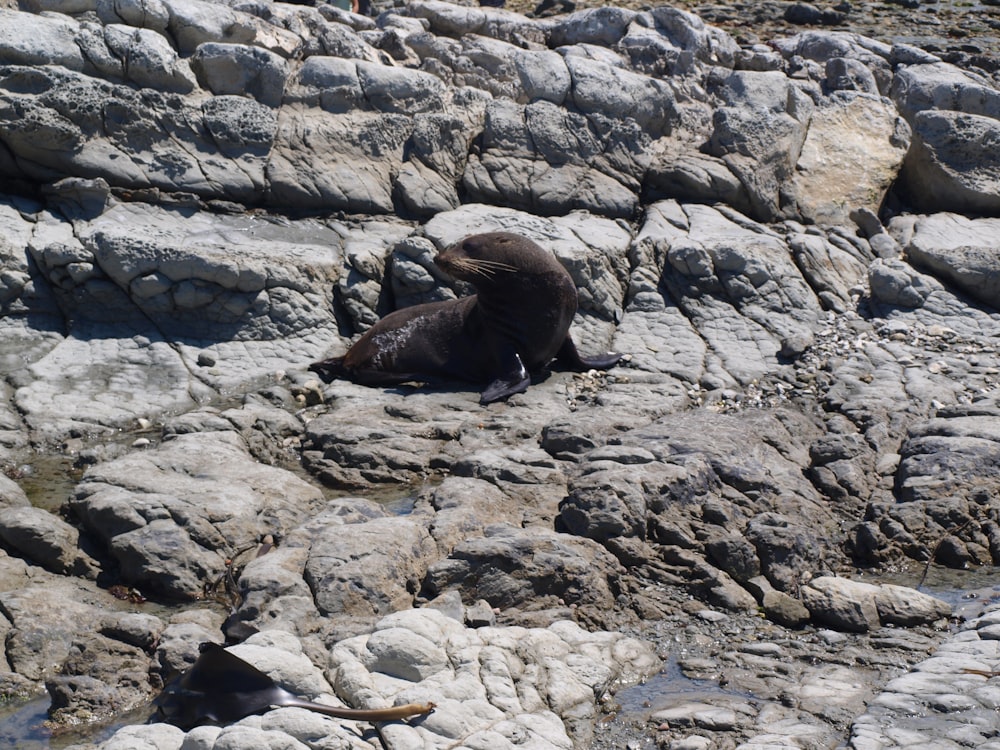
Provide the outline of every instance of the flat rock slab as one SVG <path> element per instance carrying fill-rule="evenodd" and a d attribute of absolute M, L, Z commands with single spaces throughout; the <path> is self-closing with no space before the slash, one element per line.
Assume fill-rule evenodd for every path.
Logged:
<path fill-rule="evenodd" d="M 853 722 L 848 748 L 855 750 L 887 749 L 913 747 L 956 748 L 960 747 L 985 748 L 995 746 L 996 711 L 1000 703 L 1000 690 L 995 685 L 995 676 L 1000 670 L 1000 610 L 994 607 L 969 622 L 943 642 L 930 657 L 919 663 L 909 672 L 889 682 L 864 713 Z"/>
<path fill-rule="evenodd" d="M 149 451 L 139 452 L 96 466 L 85 476 L 69 506 L 81 523 L 118 563 L 125 583 L 141 585 L 158 594 L 176 599 L 194 599 L 202 597 L 204 586 L 222 574 L 227 557 L 261 542 L 266 535 L 283 535 L 320 506 L 320 491 L 286 471 L 254 462 L 242 437 L 233 430 L 180 435 Z"/>

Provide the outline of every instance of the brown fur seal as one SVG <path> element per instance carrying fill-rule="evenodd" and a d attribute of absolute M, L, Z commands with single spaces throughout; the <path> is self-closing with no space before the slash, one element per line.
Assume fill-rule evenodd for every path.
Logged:
<path fill-rule="evenodd" d="M 565 366 L 578 371 L 609 368 L 619 361 L 621 354 L 608 354 L 592 358 L 581 357 L 568 331 L 578 306 L 577 290 L 569 274 L 552 255 L 527 238 L 508 232 L 494 232 L 469 236 L 440 252 L 435 259 L 436 265 L 451 276 L 472 283 L 478 294 L 454 300 L 417 305 L 388 314 L 371 328 L 343 356 L 315 363 L 309 367 L 327 382 L 342 377 L 367 386 L 415 381 L 434 382 L 453 380 L 487 384 L 479 403 L 487 404 L 526 390 L 532 377 L 555 359 Z"/>

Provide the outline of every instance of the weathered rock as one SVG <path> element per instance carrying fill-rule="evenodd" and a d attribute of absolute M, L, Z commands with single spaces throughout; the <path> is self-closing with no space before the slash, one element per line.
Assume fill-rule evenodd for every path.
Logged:
<path fill-rule="evenodd" d="M 737 599 L 735 589 L 724 595 L 730 577 L 745 583 L 762 571 L 774 585 L 785 591 L 795 591 L 802 570 L 823 557 L 821 535 L 773 512 L 767 498 L 798 496 L 796 501 L 811 509 L 797 514 L 811 516 L 816 524 L 828 511 L 816 502 L 812 488 L 795 477 L 802 469 L 772 448 L 787 441 L 781 426 L 773 422 L 701 413 L 678 415 L 620 437 L 621 446 L 594 449 L 582 459 L 579 473 L 571 483 L 567 499 L 560 505 L 560 523 L 567 529 L 616 547 L 618 537 L 637 537 L 665 545 L 660 555 L 704 589 L 735 604 L 753 606 L 753 599 L 745 590 Z M 727 531 L 739 531 L 746 540 L 706 528 L 706 517 L 723 519 Z M 731 501 L 745 492 L 748 498 L 735 505 Z M 769 445 L 757 441 L 766 433 Z M 760 510 L 751 518 L 753 506 Z"/>
<path fill-rule="evenodd" d="M 58 673 L 46 680 L 46 689 L 51 699 L 50 715 L 54 720 L 70 724 L 95 722 L 135 708 L 150 698 L 152 691 L 148 678 L 150 661 L 147 651 L 139 647 L 97 634 L 91 634 L 72 643 Z"/>
<path fill-rule="evenodd" d="M 856 750 L 880 745 L 887 748 L 900 748 L 917 739 L 942 744 L 964 742 L 976 747 L 988 744 L 983 728 L 989 725 L 989 715 L 996 710 L 997 693 L 989 685 L 988 678 L 976 672 L 992 672 L 1000 661 L 999 643 L 990 635 L 990 628 L 995 626 L 998 612 L 994 609 L 966 624 L 908 672 L 890 681 L 868 706 L 865 712 L 852 721 L 849 747 Z"/>
<path fill-rule="evenodd" d="M 305 567 L 304 578 L 315 593 L 316 604 L 321 613 L 363 616 L 383 615 L 412 605 L 414 596 L 424 572 L 437 549 L 425 528 L 404 518 L 394 517 L 377 518 L 354 524 L 336 524 L 336 530 L 326 529 L 322 513 L 309 524 L 317 531 Z M 394 539 L 393 547 L 385 547 L 386 539 Z M 337 522 L 340 516 L 334 515 L 332 521 Z"/>
<path fill-rule="evenodd" d="M 990 149 L 983 150 L 983 144 L 995 139 L 1000 117 L 1000 94 L 990 82 L 977 75 L 943 63 L 907 66 L 894 78 L 892 96 L 913 129 L 914 142 L 901 177 L 907 196 L 918 209 L 996 214 L 999 209 L 996 200 L 997 164 L 989 158 Z"/>
<path fill-rule="evenodd" d="M 450 587 L 458 587 L 468 600 L 473 593 L 499 608 L 538 609 L 556 608 L 568 605 L 579 609 L 580 615 L 599 624 L 615 599 L 621 569 L 614 559 L 598 545 L 587 540 L 537 529 L 522 529 L 496 525 L 487 528 L 483 537 L 469 540 L 455 547 L 448 558 L 429 567 L 426 583 L 432 593 L 436 594 Z"/>
<path fill-rule="evenodd" d="M 917 209 L 944 210 L 994 215 L 1000 212 L 1000 202 L 995 198 L 1000 166 L 988 144 L 994 143 L 1000 135 L 1000 119 L 959 112 L 927 111 L 915 114 L 913 125 L 914 146 L 906 160 L 902 177 L 907 195 Z"/>
<path fill-rule="evenodd" d="M 880 622 L 875 600 L 878 590 L 878 586 L 842 578 L 830 577 L 821 577 L 811 581 L 800 590 L 803 602 L 816 622 L 840 630 L 851 632 L 864 632 L 878 627 Z"/>
<path fill-rule="evenodd" d="M 950 614 L 951 608 L 945 602 L 917 591 L 900 586 L 884 585 L 880 586 L 836 577 L 825 576 L 811 580 L 801 591 L 803 602 L 816 622 L 842 630 L 860 632 L 876 628 L 880 625 L 913 625 L 933 622 Z"/>
<path fill-rule="evenodd" d="M 874 211 L 878 210 L 901 167 L 910 143 L 909 127 L 889 103 L 874 96 L 842 94 L 825 98 L 812 117 L 791 178 L 782 189 L 794 193 L 797 206 L 796 214 L 805 220 L 823 224 L 846 224 L 849 211 L 861 207 Z"/>
<path fill-rule="evenodd" d="M 859 538 L 858 542 L 876 558 L 894 550 L 907 556 L 922 559 L 933 556 L 944 564 L 954 567 L 994 563 L 998 552 L 990 489 L 997 481 L 994 469 L 1000 415 L 995 408 L 984 407 L 979 409 L 959 408 L 943 412 L 936 418 L 914 425 L 903 444 L 897 477 L 900 503 L 879 503 L 870 512 L 877 524 L 867 528 L 870 539 Z"/>
<path fill-rule="evenodd" d="M 811 99 L 781 72 L 734 71 L 721 85 L 719 95 L 724 104 L 713 113 L 713 132 L 707 148 L 708 153 L 722 159 L 746 187 L 751 206 L 751 215 L 766 222 L 780 216 L 782 205 L 781 194 L 800 157 L 815 106 Z"/>
<path fill-rule="evenodd" d="M 259 102 L 270 107 L 276 107 L 281 103 L 288 75 L 287 64 L 279 55 L 254 46 L 206 42 L 198 46 L 191 58 L 192 67 L 203 87 L 217 95 L 250 95 Z"/>
<path fill-rule="evenodd" d="M 21 508 L 29 506 L 30 502 L 27 496 L 17 483 L 3 474 L 0 474 L 0 503 L 2 503 L 2 507 Z"/>
<path fill-rule="evenodd" d="M 0 597 L 4 615 L 5 645 L 6 659 L 10 669 L 33 683 L 36 691 L 40 682 L 55 677 L 74 643 L 91 636 L 96 627 L 109 623 L 106 612 L 114 606 L 114 599 L 90 585 L 67 578 L 52 576 L 37 569 L 21 569 L 17 578 L 9 564 L 4 564 Z M 8 558 L 0 558 L 3 563 L 10 563 Z"/>
<path fill-rule="evenodd" d="M 234 432 L 181 434 L 153 451 L 131 455 L 90 469 L 69 505 L 83 524 L 120 564 L 122 578 L 129 584 L 140 585 L 159 594 L 175 598 L 190 599 L 201 597 L 204 586 L 217 578 L 224 569 L 226 556 L 260 541 L 266 534 L 282 535 L 319 506 L 319 491 L 285 471 L 254 463 Z"/>
<path fill-rule="evenodd" d="M 79 531 L 55 515 L 39 508 L 29 507 L 0 507 L 0 540 L 8 547 L 52 572 L 95 579 L 99 571 L 99 564 L 82 549 Z"/>
<path fill-rule="evenodd" d="M 442 747 L 442 740 L 453 742 L 460 732 L 466 744 L 486 743 L 495 747 L 511 747 L 527 738 L 540 747 L 567 747 L 587 741 L 591 734 L 588 718 L 594 715 L 594 699 L 616 675 L 627 682 L 655 667 L 657 660 L 647 644 L 607 632 L 589 633 L 570 623 L 557 623 L 546 629 L 504 628 L 467 629 L 431 608 L 398 613 L 380 620 L 372 634 L 341 641 L 331 652 L 329 675 L 336 689 L 356 704 L 376 707 L 386 702 L 434 700 L 438 709 L 417 725 L 399 724 L 382 728 L 391 743 L 429 743 L 433 747 Z M 422 644 L 418 649 L 397 649 L 402 643 Z"/>
<path fill-rule="evenodd" d="M 1000 234 L 1000 219 L 970 219 L 954 214 L 940 213 L 919 219 L 915 224 L 905 250 L 909 261 L 986 305 L 996 308 L 1000 299 L 1000 255 L 997 251 L 1000 246 L 997 239 Z"/>

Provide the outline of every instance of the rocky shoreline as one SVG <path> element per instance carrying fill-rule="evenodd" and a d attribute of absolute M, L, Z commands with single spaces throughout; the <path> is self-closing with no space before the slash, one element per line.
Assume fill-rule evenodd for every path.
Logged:
<path fill-rule="evenodd" d="M 995 741 L 998 590 L 977 580 L 964 607 L 917 590 L 928 570 L 990 570 L 1000 562 L 1000 185 L 996 147 L 1000 98 L 989 46 L 951 47 L 896 27 L 872 38 L 826 22 L 789 22 L 801 4 L 764 3 L 752 34 L 710 25 L 744 7 L 598 7 L 547 17 L 423 0 L 369 18 L 326 6 L 194 0 L 30 0 L 0 7 L 0 619 L 5 655 L 0 691 L 10 704 L 47 692 L 51 732 L 97 728 L 147 710 L 164 683 L 194 662 L 201 642 L 223 643 L 300 697 L 366 709 L 429 701 L 438 707 L 424 719 L 368 725 L 284 707 L 221 727 L 130 723 L 105 740 L 84 737 L 75 748 L 644 748 L 822 748 L 987 747 Z M 475 385 L 372 387 L 316 380 L 307 365 L 339 352 L 389 310 L 468 293 L 433 264 L 435 253 L 471 232 L 520 232 L 556 255 L 580 290 L 572 334 L 582 352 L 623 351 L 626 360 L 608 372 L 551 372 L 505 402 L 481 407 Z M 954 30 L 991 21 L 993 9 L 933 4 Z M 872 21 L 897 10 L 868 5 L 847 15 Z"/>

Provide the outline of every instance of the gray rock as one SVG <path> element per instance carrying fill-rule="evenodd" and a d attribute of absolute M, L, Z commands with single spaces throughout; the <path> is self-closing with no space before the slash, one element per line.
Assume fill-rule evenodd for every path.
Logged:
<path fill-rule="evenodd" d="M 594 696 L 618 674 L 628 682 L 655 667 L 658 661 L 647 644 L 607 632 L 588 633 L 571 622 L 557 623 L 548 628 L 467 628 L 430 608 L 396 613 L 378 622 L 373 633 L 341 641 L 330 653 L 330 677 L 339 694 L 350 697 L 352 703 L 375 707 L 378 703 L 435 700 L 438 709 L 417 725 L 386 725 L 382 730 L 391 743 L 438 743 L 462 730 L 467 744 L 485 743 L 504 747 L 518 737 L 543 747 L 570 746 L 573 742 L 586 743 L 592 735 L 588 720 L 595 715 Z M 402 651 L 387 665 L 379 653 L 389 640 L 428 644 L 411 655 Z M 412 674 L 406 663 L 422 663 L 422 668 Z M 460 665 L 476 662 L 475 676 Z M 426 653 L 439 654 L 432 664 L 425 661 Z M 401 670 L 410 676 L 397 676 Z"/>
<path fill-rule="evenodd" d="M 952 610 L 950 605 L 940 599 L 922 593 L 911 588 L 887 584 L 882 584 L 875 600 L 880 620 L 883 624 L 890 625 L 911 626 L 930 623 L 949 616 Z"/>
<path fill-rule="evenodd" d="M 920 274 L 900 260 L 888 259 L 889 260 L 877 259 L 869 268 L 869 282 L 873 298 L 882 303 L 910 308 L 920 307 L 928 296 L 940 286 L 931 278 Z"/>
<path fill-rule="evenodd" d="M 41 16 L 17 12 L 7 8 L 0 8 L 0 56 L 5 64 L 20 65 L 59 65 L 69 69 L 79 71 L 84 69 L 84 57 L 76 41 L 79 25 L 67 16 Z"/>
<path fill-rule="evenodd" d="M 815 621 L 841 630 L 860 632 L 876 628 L 880 625 L 901 625 L 908 626 L 930 623 L 949 615 L 951 611 L 950 606 L 941 600 L 906 587 L 890 585 L 876 585 L 835 577 L 827 576 L 814 579 L 802 589 L 802 599 Z"/>
<path fill-rule="evenodd" d="M 391 176 L 398 171 L 403 159 L 403 148 L 412 130 L 410 119 L 402 115 L 386 115 L 358 112 L 332 117 L 323 112 L 292 110 L 279 119 L 274 148 L 267 166 L 271 189 L 276 205 L 309 208 L 325 207 L 371 214 L 389 214 L 393 210 Z"/>
<path fill-rule="evenodd" d="M 249 95 L 266 106 L 277 107 L 282 100 L 288 75 L 287 63 L 278 55 L 262 48 L 246 45 L 207 42 L 198 46 L 190 58 L 190 63 L 202 86 L 216 95 Z"/>
<path fill-rule="evenodd" d="M 319 491 L 282 470 L 254 463 L 240 440 L 231 433 L 179 435 L 156 450 L 132 455 L 90 469 L 70 503 L 73 512 L 122 567 L 123 579 L 170 597 L 193 599 L 203 596 L 203 587 L 221 574 L 225 555 L 258 542 L 266 534 L 281 535 L 299 523 L 306 513 L 319 507 Z"/>
<path fill-rule="evenodd" d="M 363 617 L 380 616 L 412 605 L 414 592 L 437 551 L 425 527 L 403 518 L 391 517 L 374 519 L 354 524 L 334 524 L 339 528 L 334 533 L 324 527 L 324 517 L 320 515 L 310 523 L 317 530 L 304 571 L 304 579 L 315 593 L 316 605 L 322 614 L 342 614 Z M 386 539 L 393 539 L 392 547 L 385 544 Z"/>
<path fill-rule="evenodd" d="M 937 63 L 905 66 L 898 71 L 893 81 L 892 96 L 904 117 L 913 122 L 918 113 L 931 110 L 960 112 L 1000 119 L 1000 92 L 985 78 L 971 71 L 963 70 L 951 64 Z"/>
<path fill-rule="evenodd" d="M 52 576 L 36 568 L 32 570 L 23 569 L 16 581 L 9 563 L 4 565 L 4 589 L 0 594 L 4 613 L 5 646 L 6 658 L 11 670 L 33 682 L 37 691 L 40 682 L 55 676 L 74 642 L 92 633 L 97 625 L 104 620 L 106 611 L 116 605 L 111 596 L 91 585 L 68 578 Z"/>
<path fill-rule="evenodd" d="M 873 252 L 877 257 L 885 259 L 890 259 L 899 257 L 902 250 L 897 242 L 888 233 L 878 233 L 869 238 L 869 242 Z"/>
<path fill-rule="evenodd" d="M 588 540 L 538 529 L 521 529 L 498 525 L 487 528 L 485 536 L 461 543 L 453 549 L 449 558 L 430 567 L 426 582 L 432 592 L 439 592 L 451 587 L 459 587 L 466 599 L 472 591 L 495 607 L 533 609 L 567 605 L 575 606 L 598 623 L 614 600 L 613 591 L 621 571 L 616 561 L 598 545 Z M 553 577 L 548 563 L 541 567 L 537 563 L 543 560 L 558 560 L 559 576 Z"/>
<path fill-rule="evenodd" d="M 815 318 L 820 304 L 796 267 L 790 263 L 787 249 L 771 232 L 739 215 L 719 212 L 712 208 L 693 205 L 681 209 L 690 230 L 683 234 L 674 227 L 661 238 L 652 233 L 649 239 L 661 245 L 665 260 L 661 284 L 695 327 L 704 329 L 704 339 L 726 373 L 699 374 L 701 383 L 717 387 L 731 384 L 726 378 L 745 383 L 759 376 L 782 348 L 782 341 L 806 333 L 805 322 Z M 798 310 L 794 317 L 772 312 L 776 300 L 771 289 L 784 297 L 783 310 Z M 704 323 L 722 316 L 729 317 L 729 322 L 721 328 Z M 740 250 L 730 241 L 735 233 L 745 240 Z"/>
<path fill-rule="evenodd" d="M 996 249 L 1000 221 L 993 219 L 970 219 L 954 214 L 941 213 L 919 219 L 914 226 L 914 234 L 905 249 L 908 259 L 917 266 L 932 273 L 983 303 L 996 307 L 1000 298 L 1000 277 Z"/>
<path fill-rule="evenodd" d="M 116 732 L 107 742 L 102 745 L 103 750 L 131 750 L 137 747 L 148 747 L 154 750 L 176 750 L 181 747 L 184 740 L 184 732 L 178 728 L 164 723 L 158 723 L 149 725 L 136 725 L 124 727 Z"/>
<path fill-rule="evenodd" d="M 880 623 L 876 602 L 876 598 L 879 588 L 872 584 L 859 582 L 837 577 L 821 577 L 812 580 L 801 589 L 802 602 L 806 606 L 816 623 L 848 632 L 863 632 L 878 628 Z"/>
<path fill-rule="evenodd" d="M 142 87 L 183 94 L 191 93 L 198 85 L 188 60 L 180 58 L 163 35 L 150 28 L 135 29 L 131 25 L 109 24 L 104 28 L 104 40 L 109 50 L 121 63 L 122 77 Z M 152 7 L 149 12 L 153 14 Z"/>
<path fill-rule="evenodd" d="M 623 8 L 605 7 L 585 9 L 550 21 L 547 25 L 547 35 L 549 44 L 554 47 L 570 45 L 591 44 L 611 47 L 620 41 L 637 15 L 635 11 Z"/>
<path fill-rule="evenodd" d="M 98 0 L 96 10 L 99 17 L 105 24 L 120 23 L 133 27 L 143 28 L 159 32 L 166 31 L 170 18 L 170 13 L 166 5 L 160 0 Z"/>
<path fill-rule="evenodd" d="M 440 79 L 428 73 L 363 62 L 359 62 L 357 66 L 358 80 L 367 100 L 374 109 L 381 112 L 413 115 L 428 112 L 437 112 L 444 106 L 445 88 Z"/>
<path fill-rule="evenodd" d="M 870 94 L 878 95 L 879 91 L 874 75 L 868 67 L 859 61 L 851 58 L 837 57 L 826 61 L 826 84 L 828 89 L 832 91 L 858 91 Z"/>
<path fill-rule="evenodd" d="M 99 564 L 82 549 L 79 531 L 55 515 L 38 507 L 0 507 L 0 538 L 5 545 L 52 572 L 95 579 L 99 571 Z"/>
<path fill-rule="evenodd" d="M 673 91 L 660 80 L 636 74 L 615 66 L 569 54 L 565 60 L 573 82 L 570 98 L 575 106 L 585 114 L 601 114 L 606 112 L 629 111 L 629 117 L 653 138 L 669 134 L 678 123 L 678 114 Z M 623 109 L 625 102 L 632 103 L 631 107 Z"/>
<path fill-rule="evenodd" d="M 417 2 L 407 5 L 407 14 L 427 21 L 431 31 L 443 36 L 459 37 L 469 34 L 480 34 L 497 37 L 506 41 L 523 39 L 538 43 L 545 42 L 545 32 L 523 16 L 494 8 L 459 6 L 437 0 L 422 0 Z"/>
<path fill-rule="evenodd" d="M 815 110 L 812 100 L 780 72 L 734 71 L 722 84 L 719 94 L 724 104 L 713 112 L 713 131 L 707 146 L 709 154 L 723 159 L 747 190 L 751 205 L 751 216 L 766 221 L 775 219 L 781 212 L 780 186 L 791 178 L 806 139 L 809 120 Z"/>
<path fill-rule="evenodd" d="M 113 713 L 128 711 L 151 699 L 152 687 L 148 679 L 150 660 L 147 651 L 140 647 L 97 634 L 89 634 L 72 644 L 58 673 L 46 680 L 46 688 L 51 699 L 50 716 L 55 720 L 69 724 L 94 722 Z"/>
<path fill-rule="evenodd" d="M 487 106 L 481 153 L 470 155 L 461 183 L 472 201 L 499 203 L 542 214 L 567 213 L 574 209 L 584 209 L 610 217 L 628 216 L 634 213 L 645 156 L 641 147 L 649 139 L 631 122 L 602 122 L 596 127 L 584 116 L 563 110 L 543 100 L 524 106 L 500 99 Z M 595 74 L 592 81 L 596 96 L 599 76 Z M 601 111 L 604 105 L 593 102 L 593 107 Z"/>
<path fill-rule="evenodd" d="M 256 36 L 255 25 L 251 17 L 238 11 L 203 0 L 162 0 L 170 17 L 167 28 L 182 54 L 192 54 L 201 43 L 212 42 L 238 44 L 251 43 Z"/>
<path fill-rule="evenodd" d="M 849 747 L 855 750 L 871 747 L 876 743 L 893 748 L 903 746 L 895 737 L 920 737 L 922 741 L 944 746 L 965 742 L 973 746 L 986 746 L 988 742 L 981 728 L 989 725 L 988 715 L 995 710 L 996 696 L 982 677 L 969 673 L 977 669 L 989 672 L 1000 654 L 994 644 L 984 639 L 981 632 L 996 614 L 995 609 L 964 625 L 908 672 L 888 682 L 871 702 L 865 712 L 853 720 Z M 890 724 L 895 728 L 893 738 L 884 728 Z"/>
<path fill-rule="evenodd" d="M 22 508 L 30 506 L 30 501 L 21 487 L 12 479 L 1 473 L 0 474 L 0 502 L 4 508 Z"/>
<path fill-rule="evenodd" d="M 901 178 L 908 194 L 917 210 L 941 210 L 980 214 L 996 214 L 1000 208 L 997 199 L 997 173 L 1000 166 L 986 145 L 995 141 L 1000 133 L 1000 118 L 970 114 L 966 112 L 921 111 L 913 117 L 914 146 L 907 158 Z"/>
<path fill-rule="evenodd" d="M 729 167 L 725 158 L 698 153 L 678 153 L 667 152 L 656 156 L 649 166 L 645 180 L 650 189 L 659 197 L 710 203 L 720 201 L 746 214 L 751 214 L 751 199 L 746 187 L 737 174 Z"/>
<path fill-rule="evenodd" d="M 666 74 L 671 75 L 689 71 L 696 62 L 725 67 L 732 67 L 739 53 L 739 48 L 730 36 L 707 24 L 697 16 L 676 8 L 661 6 L 637 16 L 629 26 L 626 34 L 619 43 L 636 69 L 652 74 Z"/>

